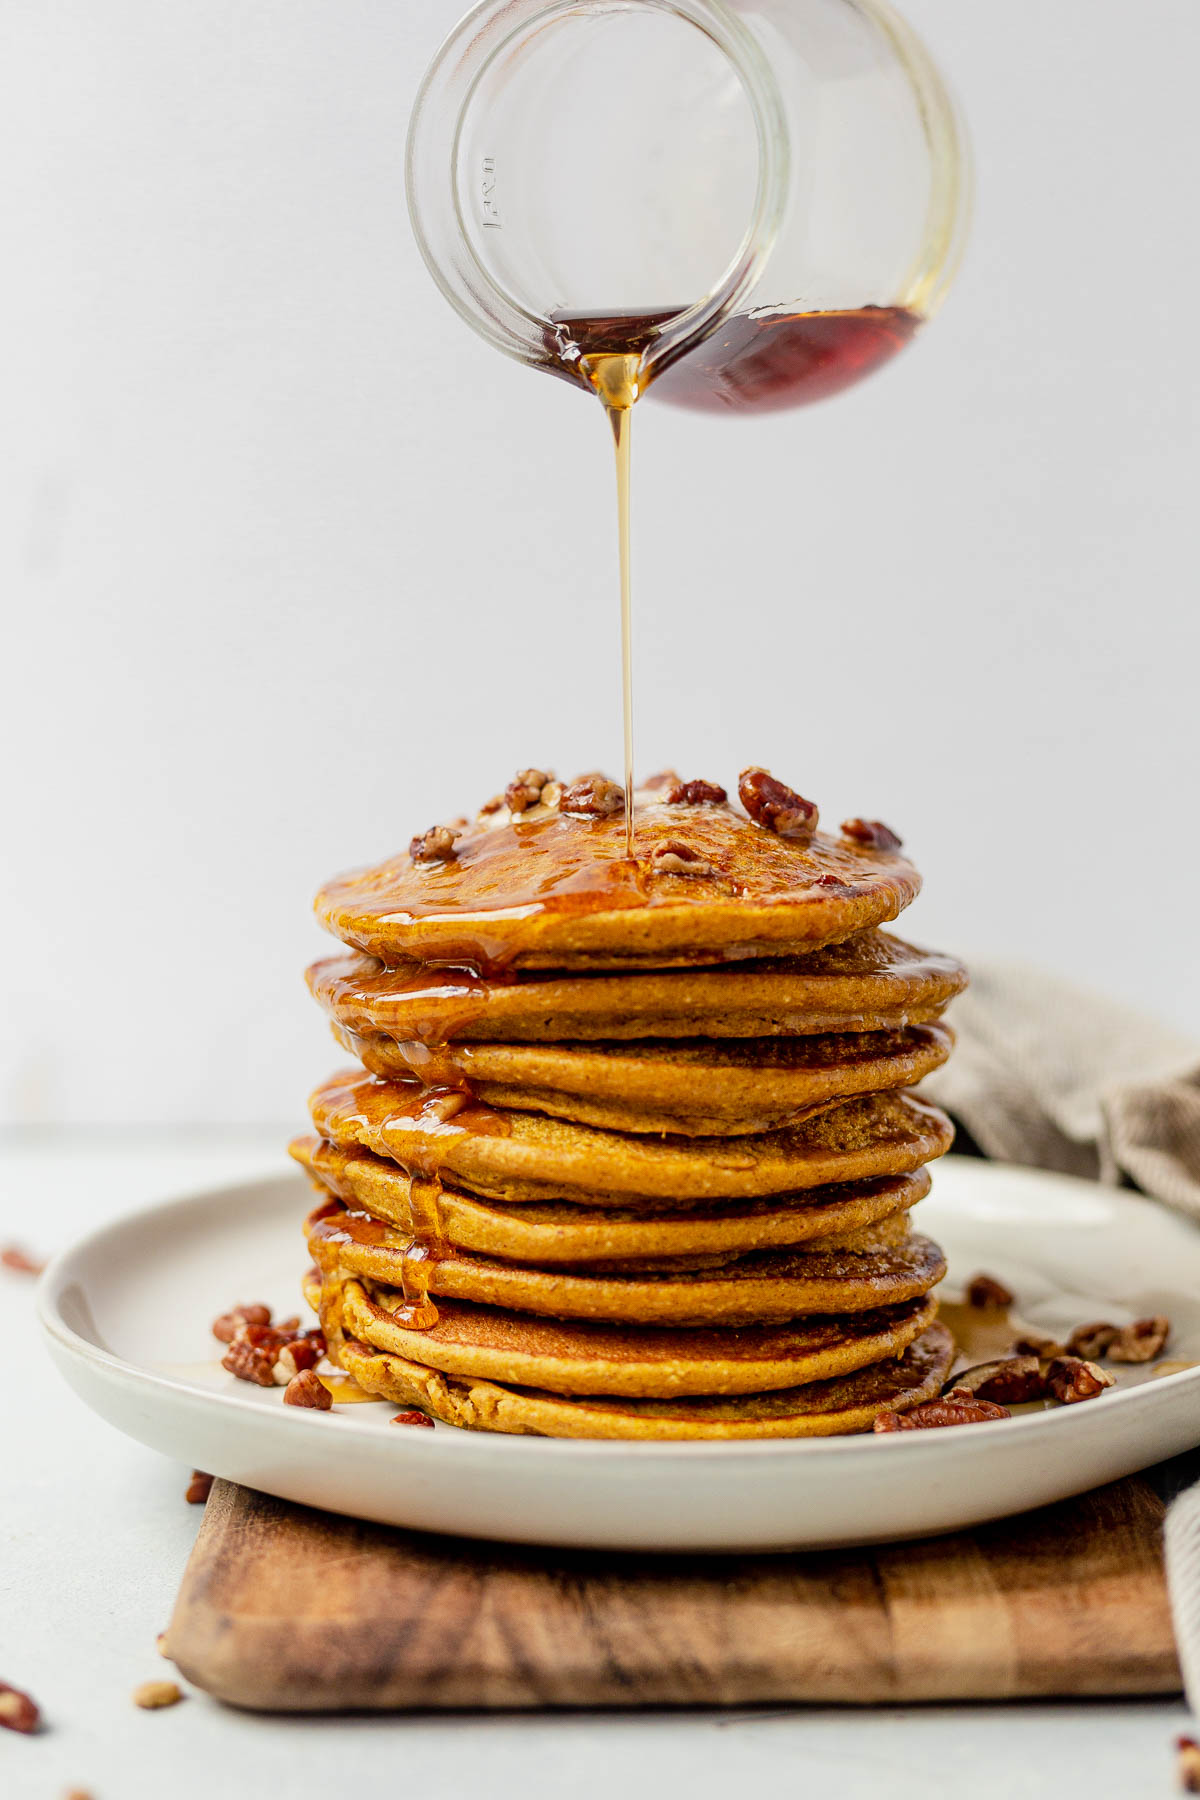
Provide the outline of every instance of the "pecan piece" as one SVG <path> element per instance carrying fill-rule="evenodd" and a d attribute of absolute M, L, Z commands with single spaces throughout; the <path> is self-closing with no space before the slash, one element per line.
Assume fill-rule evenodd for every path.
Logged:
<path fill-rule="evenodd" d="M 747 812 L 758 825 L 781 836 L 801 842 L 810 841 L 815 831 L 820 816 L 817 806 L 774 777 L 765 769 L 755 766 L 743 770 L 739 777 L 738 794 Z"/>
<path fill-rule="evenodd" d="M 395 1414 L 389 1422 L 393 1424 L 423 1427 L 433 1427 L 434 1421 L 424 1413 L 414 1410 L 410 1410 Z"/>
<path fill-rule="evenodd" d="M 162 1680 L 145 1682 L 135 1689 L 132 1696 L 134 1704 L 143 1709 L 153 1710 L 171 1706 L 181 1701 L 184 1697 L 182 1691 L 176 1683 Z"/>
<path fill-rule="evenodd" d="M 1009 1307 L 1014 1303 L 1014 1295 L 1002 1282 L 987 1273 L 979 1272 L 968 1283 L 966 1291 L 967 1302 L 970 1306 L 982 1309 L 997 1309 Z"/>
<path fill-rule="evenodd" d="M 1110 1323 L 1098 1321 L 1075 1328 L 1069 1337 L 1064 1353 L 1087 1360 L 1095 1360 L 1103 1356 L 1117 1337 L 1119 1328 Z"/>
<path fill-rule="evenodd" d="M 1006 1405 L 1019 1404 L 1043 1398 L 1047 1394 L 1046 1378 L 1037 1355 L 1027 1354 L 975 1366 L 952 1378 L 947 1385 L 947 1392 L 966 1392 L 978 1399 Z"/>
<path fill-rule="evenodd" d="M 454 846 L 461 833 L 446 825 L 437 825 L 412 839 L 410 845 L 410 855 L 413 861 L 421 863 L 446 862 L 455 858 Z"/>
<path fill-rule="evenodd" d="M 1158 1357 L 1165 1346 L 1170 1330 L 1169 1320 L 1161 1315 L 1135 1321 L 1118 1332 L 1108 1349 L 1109 1361 L 1126 1364 L 1149 1362 Z"/>
<path fill-rule="evenodd" d="M 285 1404 L 324 1412 L 331 1410 L 333 1403 L 330 1391 L 312 1370 L 308 1369 L 297 1374 L 287 1383 L 283 1398 Z"/>
<path fill-rule="evenodd" d="M 667 805 L 691 806 L 716 805 L 725 803 L 728 798 L 726 788 L 703 780 L 676 781 L 663 796 Z"/>
<path fill-rule="evenodd" d="M 1052 1359 L 1046 1371 L 1046 1383 L 1051 1394 L 1063 1404 L 1073 1404 L 1096 1397 L 1114 1385 L 1114 1379 L 1093 1362 L 1069 1355 Z"/>
<path fill-rule="evenodd" d="M 214 1483 L 214 1478 L 211 1474 L 195 1469 L 185 1493 L 187 1504 L 202 1505 L 206 1503 Z"/>
<path fill-rule="evenodd" d="M 874 1428 L 876 1433 L 948 1427 L 1012 1417 L 1006 1407 L 981 1400 L 964 1388 L 957 1388 L 941 1399 L 928 1401 L 906 1412 L 883 1412 L 876 1416 Z"/>
<path fill-rule="evenodd" d="M 32 1734 L 39 1729 L 41 1721 L 40 1709 L 29 1695 L 0 1681 L 0 1727 L 24 1734 Z"/>
<path fill-rule="evenodd" d="M 1181 1735 L 1176 1740 L 1177 1764 L 1177 1783 L 1180 1791 L 1200 1794 L 1200 1744 L 1191 1736 Z"/>
<path fill-rule="evenodd" d="M 678 840 L 669 840 L 656 847 L 651 856 L 651 866 L 656 872 L 690 876 L 712 876 L 715 872 L 713 865 L 706 861 L 700 854 Z"/>
<path fill-rule="evenodd" d="M 1015 1340 L 1014 1349 L 1018 1355 L 1034 1355 L 1041 1361 L 1047 1361 L 1067 1353 L 1066 1347 L 1054 1339 L 1031 1333 L 1027 1333 Z"/>
<path fill-rule="evenodd" d="M 9 1245 L 0 1250 L 0 1266 L 14 1273 L 32 1276 L 40 1276 L 46 1264 L 31 1257 L 18 1245 Z"/>
<path fill-rule="evenodd" d="M 593 775 L 579 779 L 562 792 L 560 806 L 561 812 L 577 816 L 609 816 L 623 811 L 625 807 L 625 795 L 623 787 L 601 775 Z"/>
<path fill-rule="evenodd" d="M 272 1317 L 271 1308 L 260 1304 L 240 1305 L 218 1317 L 211 1327 L 213 1336 L 222 1342 L 231 1343 L 242 1328 L 248 1325 L 270 1325 Z"/>
<path fill-rule="evenodd" d="M 841 834 L 857 846 L 880 851 L 894 851 L 902 848 L 902 839 L 882 821 L 855 818 L 842 822 Z"/>
<path fill-rule="evenodd" d="M 541 798 L 543 789 L 555 779 L 551 773 L 532 768 L 520 770 L 506 788 L 504 798 L 511 812 L 520 813 L 538 804 Z"/>

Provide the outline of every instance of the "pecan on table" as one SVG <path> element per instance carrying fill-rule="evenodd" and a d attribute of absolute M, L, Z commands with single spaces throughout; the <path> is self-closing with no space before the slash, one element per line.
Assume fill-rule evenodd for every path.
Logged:
<path fill-rule="evenodd" d="M 159 1680 L 145 1682 L 135 1689 L 132 1695 L 133 1703 L 141 1709 L 154 1710 L 172 1706 L 184 1698 L 182 1690 L 175 1682 Z"/>
<path fill-rule="evenodd" d="M 1181 1735 L 1176 1740 L 1177 1763 L 1176 1761 L 1177 1783 L 1181 1792 L 1200 1794 L 1200 1744 L 1191 1736 Z"/>
<path fill-rule="evenodd" d="M 207 1502 L 214 1483 L 214 1478 L 211 1474 L 195 1469 L 185 1493 L 187 1504 L 202 1505 Z"/>
<path fill-rule="evenodd" d="M 39 1276 L 45 1268 L 46 1264 L 33 1258 L 19 1245 L 9 1245 L 0 1250 L 0 1266 L 13 1273 L 31 1276 Z"/>
<path fill-rule="evenodd" d="M 6 1683 L 0 1682 L 0 1727 L 24 1734 L 32 1734 L 38 1730 L 41 1722 L 40 1709 L 30 1696 Z"/>
<path fill-rule="evenodd" d="M 761 767 L 753 766 L 742 771 L 739 777 L 738 792 L 743 805 L 754 822 L 780 836 L 800 842 L 810 841 L 819 821 L 819 810 L 815 804 L 807 800 Z"/>

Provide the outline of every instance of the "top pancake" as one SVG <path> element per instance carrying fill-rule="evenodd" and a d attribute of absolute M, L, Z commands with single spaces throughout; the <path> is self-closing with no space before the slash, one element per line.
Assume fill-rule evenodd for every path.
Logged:
<path fill-rule="evenodd" d="M 602 981 L 586 975 L 515 975 L 507 980 L 486 980 L 458 970 L 434 970 L 413 961 L 393 968 L 361 955 L 328 958 L 310 967 L 307 980 L 314 997 L 338 1025 L 363 1037 L 378 1034 L 417 1044 L 752 1037 L 888 1031 L 936 1019 L 966 983 L 966 972 L 955 958 L 918 948 L 886 932 L 870 931 L 802 957 L 740 963 L 724 967 L 609 974 Z"/>
<path fill-rule="evenodd" d="M 627 861 L 624 813 L 583 818 L 540 804 L 516 815 L 503 805 L 454 826 L 460 832 L 449 861 L 417 861 L 407 852 L 327 884 L 316 899 L 320 922 L 343 941 L 390 964 L 412 959 L 481 969 L 665 967 L 788 953 L 839 941 L 896 917 L 919 893 L 920 877 L 900 855 L 817 833 L 806 843 L 758 825 L 732 804 L 671 805 L 659 788 L 637 795 L 635 861 Z M 699 875 L 664 872 L 654 866 L 654 853 L 681 844 L 710 871 Z"/>

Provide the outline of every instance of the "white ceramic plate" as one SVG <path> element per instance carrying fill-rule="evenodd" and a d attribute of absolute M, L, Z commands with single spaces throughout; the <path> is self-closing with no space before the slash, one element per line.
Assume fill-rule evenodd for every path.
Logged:
<path fill-rule="evenodd" d="M 392 1427 L 390 1403 L 357 1404 L 318 1415 L 282 1406 L 280 1393 L 239 1383 L 221 1370 L 208 1325 L 231 1302 L 254 1299 L 290 1313 L 306 1258 L 299 1227 L 311 1190 L 295 1175 L 243 1184 L 167 1203 L 103 1228 L 57 1258 L 43 1278 L 39 1305 L 55 1359 L 77 1392 L 116 1427 L 182 1462 L 297 1502 L 411 1528 L 560 1546 L 671 1551 L 819 1547 L 935 1534 L 1056 1501 L 1200 1444 L 1200 1370 L 1124 1369 L 1121 1388 L 1088 1403 L 950 1430 L 790 1442 L 621 1444 Z M 938 1166 L 933 1196 L 920 1207 L 921 1225 L 948 1250 L 952 1285 L 985 1268 L 1017 1292 L 1023 1322 L 1056 1336 L 1087 1320 L 1165 1314 L 1173 1321 L 1169 1358 L 1200 1363 L 1200 1230 L 1152 1201 L 1060 1177 L 950 1157 Z"/>

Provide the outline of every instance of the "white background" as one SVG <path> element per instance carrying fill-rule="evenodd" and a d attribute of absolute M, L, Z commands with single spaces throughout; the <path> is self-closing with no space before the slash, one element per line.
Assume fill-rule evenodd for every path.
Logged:
<path fill-rule="evenodd" d="M 609 456 L 598 411 L 583 396 L 502 360 L 464 329 L 434 291 L 407 233 L 400 168 L 410 95 L 459 0 L 55 0 L 8 0 L 0 17 L 0 340 L 2 344 L 0 593 L 9 614 L 3 715 L 5 1000 L 0 1053 L 0 1111 L 12 1121 L 292 1120 L 334 1056 L 299 976 L 320 943 L 307 908 L 319 880 L 483 799 L 530 760 L 568 771 L 620 756 Z M 745 423 L 648 408 L 637 420 L 639 762 L 728 781 L 745 761 L 764 761 L 840 816 L 879 814 L 901 828 L 928 881 L 911 929 L 927 942 L 1028 957 L 1191 1025 L 1200 1013 L 1193 919 L 1200 876 L 1197 758 L 1195 69 L 1200 61 L 1200 7 L 1174 0 L 906 0 L 967 105 L 981 182 L 974 239 L 963 277 L 934 328 L 888 372 L 829 406 Z"/>

